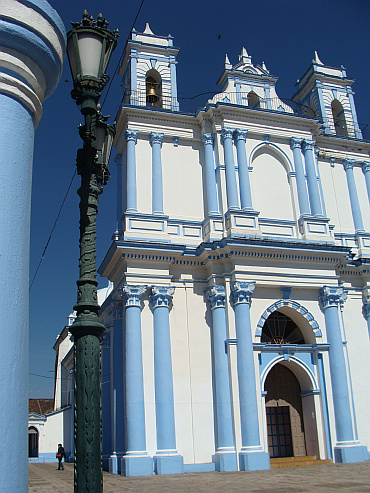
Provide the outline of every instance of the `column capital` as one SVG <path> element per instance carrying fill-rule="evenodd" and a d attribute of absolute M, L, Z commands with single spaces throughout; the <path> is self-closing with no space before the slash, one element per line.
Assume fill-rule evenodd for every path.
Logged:
<path fill-rule="evenodd" d="M 338 307 L 343 305 L 346 300 L 347 296 L 347 292 L 343 287 L 339 286 L 324 286 L 320 289 L 319 296 L 319 302 L 323 310 L 334 306 Z"/>
<path fill-rule="evenodd" d="M 221 130 L 221 137 L 223 142 L 227 139 L 231 139 L 233 138 L 234 130 L 235 130 L 234 128 L 224 127 Z"/>
<path fill-rule="evenodd" d="M 235 142 L 241 140 L 245 142 L 247 137 L 248 131 L 246 128 L 245 130 L 239 129 L 235 129 L 234 136 Z"/>
<path fill-rule="evenodd" d="M 122 300 L 114 300 L 110 305 L 108 309 L 108 313 L 112 316 L 113 320 L 122 319 L 123 315 L 123 304 Z"/>
<path fill-rule="evenodd" d="M 150 135 L 150 143 L 153 147 L 153 144 L 158 144 L 162 145 L 164 134 L 162 133 L 155 132 L 151 132 Z"/>
<path fill-rule="evenodd" d="M 362 166 L 362 170 L 364 174 L 370 171 L 370 161 L 363 161 Z"/>
<path fill-rule="evenodd" d="M 124 285 L 121 289 L 122 297 L 126 307 L 131 306 L 136 306 L 141 307 L 141 299 L 146 290 L 147 286 L 145 285 Z"/>
<path fill-rule="evenodd" d="M 211 309 L 213 309 L 217 307 L 224 307 L 225 305 L 226 299 L 225 288 L 224 286 L 216 285 L 212 285 L 214 286 L 210 286 L 206 291 L 205 289 L 204 293 L 206 301 L 210 304 Z"/>
<path fill-rule="evenodd" d="M 353 167 L 355 163 L 355 159 L 345 158 L 343 161 L 343 166 L 345 171 L 347 171 L 349 169 L 353 169 Z"/>
<path fill-rule="evenodd" d="M 362 312 L 365 319 L 367 320 L 370 315 L 370 295 L 366 295 L 368 296 L 363 297 L 363 303 Z"/>
<path fill-rule="evenodd" d="M 114 159 L 116 164 L 118 165 L 116 166 L 118 166 L 122 165 L 122 156 L 121 154 L 117 154 Z"/>
<path fill-rule="evenodd" d="M 231 285 L 230 303 L 231 303 L 233 307 L 238 304 L 250 304 L 251 298 L 253 294 L 255 287 L 255 282 L 246 282 L 234 281 Z"/>
<path fill-rule="evenodd" d="M 302 147 L 304 152 L 315 149 L 314 148 L 315 142 L 315 140 L 307 139 L 303 139 L 302 142 Z"/>
<path fill-rule="evenodd" d="M 124 138 L 128 141 L 134 141 L 135 145 L 137 141 L 138 130 L 126 129 L 125 133 L 124 134 Z"/>
<path fill-rule="evenodd" d="M 299 139 L 299 138 L 292 137 L 290 141 L 290 146 L 292 150 L 296 148 L 302 149 L 301 148 L 303 139 Z"/>
<path fill-rule="evenodd" d="M 316 158 L 317 160 L 319 155 L 320 150 L 317 146 L 314 150 L 314 151 Z"/>
<path fill-rule="evenodd" d="M 213 145 L 214 141 L 214 138 L 212 133 L 206 133 L 202 135 L 201 139 L 204 143 L 206 145 Z"/>
<path fill-rule="evenodd" d="M 158 307 L 163 306 L 169 307 L 171 303 L 175 289 L 175 287 L 167 286 L 150 286 L 151 293 L 149 297 L 150 302 L 150 306 L 154 309 Z"/>

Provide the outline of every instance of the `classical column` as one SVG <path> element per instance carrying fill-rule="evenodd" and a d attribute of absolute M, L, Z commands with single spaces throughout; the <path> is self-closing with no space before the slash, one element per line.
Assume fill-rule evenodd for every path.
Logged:
<path fill-rule="evenodd" d="M 163 194 L 162 173 L 161 150 L 164 134 L 160 133 L 151 132 L 150 137 L 150 143 L 152 147 L 152 213 L 163 213 Z"/>
<path fill-rule="evenodd" d="M 177 97 L 177 87 L 176 66 L 177 62 L 174 55 L 170 55 L 169 58 L 170 71 L 171 83 L 171 110 L 174 111 L 179 111 L 179 105 Z"/>
<path fill-rule="evenodd" d="M 117 197 L 116 220 L 116 228 L 115 235 L 116 239 L 120 239 L 122 235 L 123 228 L 122 227 L 122 212 L 123 214 L 122 207 L 122 155 L 117 153 L 115 160 L 117 167 Z"/>
<path fill-rule="evenodd" d="M 336 462 L 348 463 L 353 462 L 362 462 L 365 458 L 365 453 L 362 446 L 354 442 L 354 437 L 349 394 L 347 379 L 347 374 L 338 310 L 339 306 L 344 304 L 347 296 L 343 287 L 337 286 L 324 286 L 320 291 L 320 295 L 319 300 L 324 313 L 327 338 L 329 345 L 329 361 L 333 400 L 337 442 L 334 448 L 334 457 Z"/>
<path fill-rule="evenodd" d="M 217 188 L 214 161 L 213 144 L 214 140 L 211 133 L 207 133 L 202 136 L 202 141 L 204 142 L 205 154 L 205 179 L 206 183 L 207 205 L 207 210 L 208 214 L 219 213 L 218 201 L 217 196 Z"/>
<path fill-rule="evenodd" d="M 270 455 L 262 449 L 260 441 L 258 416 L 257 395 L 255 380 L 255 369 L 251 326 L 250 317 L 250 305 L 251 297 L 255 288 L 255 282 L 233 282 L 231 286 L 230 302 L 234 308 L 237 343 L 237 364 L 239 388 L 239 397 L 241 428 L 242 447 L 239 455 L 239 469 L 244 471 L 251 470 L 270 469 Z"/>
<path fill-rule="evenodd" d="M 101 338 L 101 349 L 102 357 L 101 355 L 102 373 L 102 445 L 103 467 L 107 467 L 109 464 L 109 460 L 112 450 L 112 436 L 111 429 L 112 431 L 111 414 L 112 409 L 111 406 L 111 362 L 110 353 L 111 353 L 110 340 L 111 336 L 110 329 L 105 323 L 106 329 Z"/>
<path fill-rule="evenodd" d="M 225 350 L 225 341 L 227 337 L 225 306 L 226 299 L 224 286 L 219 286 L 215 285 L 208 288 L 205 292 L 205 297 L 212 311 L 212 338 L 215 397 L 216 442 L 216 452 L 212 459 L 215 464 L 217 471 L 233 471 L 237 470 L 237 461 L 234 441 L 229 372 L 228 360 L 228 356 Z"/>
<path fill-rule="evenodd" d="M 236 129 L 234 133 L 235 143 L 237 151 L 238 169 L 239 183 L 240 197 L 241 209 L 252 209 L 252 201 L 248 167 L 246 153 L 246 147 L 245 147 L 248 130 L 244 130 Z"/>
<path fill-rule="evenodd" d="M 363 297 L 363 307 L 362 309 L 363 315 L 367 322 L 369 335 L 370 338 L 370 296 L 368 293 L 367 295 Z"/>
<path fill-rule="evenodd" d="M 138 130 L 133 130 L 127 129 L 124 135 L 127 142 L 127 146 L 126 150 L 127 156 L 127 160 L 126 167 L 127 165 L 126 186 L 126 211 L 137 211 L 137 197 L 136 174 L 136 164 L 135 147 L 137 140 Z"/>
<path fill-rule="evenodd" d="M 365 177 L 367 193 L 368 195 L 369 205 L 370 203 L 370 161 L 364 161 L 362 164 L 362 170 Z"/>
<path fill-rule="evenodd" d="M 112 447 L 112 454 L 109 459 L 109 472 L 117 475 L 120 471 L 120 460 L 123 456 L 125 447 L 124 424 L 124 407 L 123 364 L 123 308 L 121 300 L 117 300 L 112 303 L 113 328 L 111 336 L 111 351 L 112 365 L 111 363 L 112 373 L 111 377 L 112 385 Z"/>
<path fill-rule="evenodd" d="M 151 286 L 150 305 L 153 312 L 154 338 L 154 363 L 155 385 L 156 428 L 157 434 L 157 450 L 154 460 L 154 471 L 158 474 L 179 473 L 183 472 L 183 459 L 176 450 L 173 387 L 171 347 L 169 317 L 169 311 L 175 287 L 157 286 Z"/>
<path fill-rule="evenodd" d="M 343 160 L 343 166 L 346 173 L 347 184 L 349 193 L 352 215 L 355 228 L 355 232 L 363 232 L 364 230 L 362 218 L 358 196 L 353 171 L 353 167 L 356 160 L 347 158 Z"/>
<path fill-rule="evenodd" d="M 0 360 L 0 372 L 4 377 L 0 389 L 0 401 L 2 405 L 0 424 L 1 447 L 0 474 L 0 490 L 8 492 L 24 493 L 28 491 L 28 438 L 29 390 L 28 386 L 29 374 L 29 262 L 32 168 L 35 130 L 41 118 L 43 102 L 56 90 L 61 74 L 66 42 L 66 34 L 64 25 L 58 14 L 46 1 L 7 0 L 0 2 L 1 27 L 0 32 L 0 150 L 0 279 L 0 296 L 2 312 L 2 352 Z M 50 126 L 55 115 L 50 114 Z"/>
<path fill-rule="evenodd" d="M 239 209 L 238 199 L 237 192 L 237 186 L 232 142 L 234 129 L 223 127 L 221 131 L 221 135 L 224 148 L 224 154 L 226 174 L 226 185 L 227 197 L 228 209 Z"/>
<path fill-rule="evenodd" d="M 130 104 L 133 105 L 139 105 L 139 98 L 137 84 L 137 64 L 138 54 L 137 49 L 131 48 L 130 59 Z M 133 38 L 131 39 L 134 39 L 134 35 L 133 33 Z"/>
<path fill-rule="evenodd" d="M 315 166 L 314 155 L 314 146 L 315 142 L 311 140 L 304 139 L 302 142 L 302 146 L 305 160 L 305 165 L 306 171 L 310 205 L 311 205 L 311 211 L 312 215 L 322 215 L 322 210 L 319 191 L 316 172 Z"/>
<path fill-rule="evenodd" d="M 301 148 L 302 140 L 297 138 L 292 137 L 290 142 L 290 146 L 293 152 L 294 165 L 296 174 L 296 178 L 298 195 L 299 206 L 301 215 L 305 214 L 308 215 L 310 214 L 310 210 L 308 197 L 306 183 L 306 179 L 303 165 Z"/>
<path fill-rule="evenodd" d="M 122 289 L 125 306 L 125 388 L 124 396 L 125 400 L 125 425 L 126 423 L 125 435 L 126 441 L 125 454 L 121 462 L 121 474 L 127 476 L 144 476 L 153 474 L 153 459 L 147 455 L 146 448 L 145 415 L 144 398 L 142 352 L 141 323 L 141 299 L 146 289 L 146 286 L 134 286 L 124 285 Z"/>

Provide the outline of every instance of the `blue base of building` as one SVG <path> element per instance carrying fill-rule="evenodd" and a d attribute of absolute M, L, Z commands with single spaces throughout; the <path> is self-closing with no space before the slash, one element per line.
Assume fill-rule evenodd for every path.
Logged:
<path fill-rule="evenodd" d="M 359 445 L 342 446 L 334 447 L 334 459 L 336 463 L 350 463 L 363 462 L 369 459 L 369 455 L 366 446 L 358 444 Z"/>
<path fill-rule="evenodd" d="M 263 451 L 243 451 L 239 453 L 239 467 L 240 471 L 250 471 L 263 470 L 270 469 L 270 455 Z"/>
<path fill-rule="evenodd" d="M 124 456 L 121 460 L 121 475 L 126 477 L 143 476 L 148 476 L 153 475 L 153 459 L 148 456 Z"/>
<path fill-rule="evenodd" d="M 114 455 L 113 455 L 109 457 L 109 473 L 114 474 L 119 474 L 121 471 L 121 460 L 122 456 Z"/>
<path fill-rule="evenodd" d="M 155 474 L 161 475 L 170 474 L 180 474 L 184 472 L 183 456 L 179 455 L 158 455 L 153 458 L 154 462 L 154 470 Z"/>
<path fill-rule="evenodd" d="M 215 464 L 213 463 L 199 463 L 197 464 L 184 464 L 184 473 L 193 473 L 210 472 L 214 472 L 215 470 Z"/>
<path fill-rule="evenodd" d="M 217 453 L 212 456 L 212 460 L 215 465 L 215 470 L 219 472 L 236 471 L 238 470 L 237 463 L 237 458 L 236 453 L 232 452 L 234 453 Z"/>

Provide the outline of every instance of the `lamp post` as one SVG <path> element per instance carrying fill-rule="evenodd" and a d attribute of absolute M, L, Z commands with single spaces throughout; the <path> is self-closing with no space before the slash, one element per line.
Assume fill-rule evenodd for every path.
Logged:
<path fill-rule="evenodd" d="M 105 123 L 101 116 L 98 104 L 101 91 L 109 80 L 106 71 L 112 53 L 117 43 L 118 31 L 113 33 L 107 30 L 107 22 L 100 13 L 96 22 L 85 9 L 81 23 L 72 23 L 73 29 L 68 33 L 67 44 L 68 57 L 72 74 L 74 88 L 71 94 L 78 104 L 85 119 L 85 124 L 79 127 L 79 132 L 83 142 L 83 148 L 77 151 L 77 169 L 81 179 L 81 186 L 78 192 L 80 199 L 80 276 L 77 282 L 78 289 L 77 302 L 74 308 L 78 314 L 70 330 L 74 338 L 75 398 L 74 432 L 75 446 L 74 493 L 102 493 L 103 487 L 101 445 L 101 380 L 100 337 L 105 329 L 98 317 L 96 266 L 96 217 L 98 210 L 98 200 L 109 177 L 109 159 L 115 128 Z"/>

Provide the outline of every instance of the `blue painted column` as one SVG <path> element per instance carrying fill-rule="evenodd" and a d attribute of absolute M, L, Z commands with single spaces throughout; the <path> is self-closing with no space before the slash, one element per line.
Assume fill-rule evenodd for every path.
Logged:
<path fill-rule="evenodd" d="M 352 215 L 355 228 L 355 232 L 363 232 L 364 230 L 358 195 L 353 172 L 353 167 L 356 160 L 347 158 L 343 160 L 343 166 L 346 173 L 347 184 L 349 193 Z"/>
<path fill-rule="evenodd" d="M 319 191 L 316 173 L 314 155 L 314 146 L 315 142 L 311 140 L 304 139 L 302 142 L 302 146 L 305 160 L 305 165 L 306 171 L 310 205 L 311 207 L 311 215 L 323 215 L 322 211 Z"/>
<path fill-rule="evenodd" d="M 158 213 L 163 214 L 163 194 L 162 173 L 161 150 L 164 134 L 160 133 L 151 132 L 150 137 L 150 143 L 152 147 L 152 210 L 153 214 Z"/>
<path fill-rule="evenodd" d="M 171 83 L 171 110 L 174 111 L 179 111 L 179 105 L 177 97 L 177 87 L 176 66 L 177 62 L 174 55 L 170 55 L 169 58 L 170 73 Z"/>
<path fill-rule="evenodd" d="M 320 150 L 321 149 L 317 148 L 314 151 L 315 157 L 315 161 L 317 176 L 319 188 L 319 191 L 321 199 L 322 212 L 325 218 L 326 216 L 327 218 L 326 208 L 325 204 L 324 197 L 321 180 L 320 176 L 319 163 L 318 158 Z"/>
<path fill-rule="evenodd" d="M 106 323 L 106 329 L 101 338 L 102 366 L 102 445 L 103 467 L 109 467 L 109 460 L 112 450 L 112 430 L 111 415 L 112 411 L 111 404 L 111 361 L 110 354 L 111 350 L 110 341 L 111 333 Z"/>
<path fill-rule="evenodd" d="M 302 139 L 298 139 L 293 137 L 290 142 L 290 146 L 293 152 L 294 165 L 296 174 L 297 189 L 300 212 L 301 215 L 310 215 L 310 210 L 305 176 L 302 158 L 302 154 L 301 149 Z"/>
<path fill-rule="evenodd" d="M 205 178 L 206 184 L 207 206 L 207 210 L 208 214 L 219 213 L 218 201 L 217 194 L 217 187 L 215 170 L 214 159 L 213 144 L 214 140 L 211 133 L 207 133 L 202 136 L 202 141 L 204 142 L 205 154 Z"/>
<path fill-rule="evenodd" d="M 248 130 L 244 130 L 236 129 L 234 135 L 235 143 L 237 151 L 239 183 L 240 197 L 241 209 L 253 209 L 249 176 L 248 166 L 246 154 L 246 147 L 245 147 Z"/>
<path fill-rule="evenodd" d="M 113 328 L 111 340 L 112 376 L 111 374 L 112 386 L 112 454 L 109 459 L 109 472 L 117 475 L 120 471 L 120 462 L 125 449 L 124 414 L 124 407 L 123 360 L 123 308 L 121 300 L 117 300 L 112 303 Z"/>
<path fill-rule="evenodd" d="M 127 201 L 126 210 L 129 211 L 137 211 L 137 196 L 136 173 L 136 164 L 135 147 L 137 140 L 138 130 L 133 130 L 127 129 L 124 135 L 127 142 L 127 146 L 126 151 L 127 155 L 127 159 L 126 192 Z"/>
<path fill-rule="evenodd" d="M 154 362 L 155 384 L 156 427 L 157 435 L 157 450 L 154 460 L 154 470 L 156 474 L 174 474 L 183 472 L 183 457 L 179 455 L 176 449 L 176 443 L 174 409 L 172 365 L 170 332 L 169 319 L 169 311 L 175 287 L 155 286 L 151 286 L 150 305 L 153 312 L 154 338 Z"/>
<path fill-rule="evenodd" d="M 362 164 L 362 170 L 365 177 L 367 193 L 368 195 L 369 205 L 370 203 L 370 161 L 364 161 Z"/>
<path fill-rule="evenodd" d="M 224 286 L 215 285 L 208 288 L 205 292 L 205 297 L 212 311 L 212 343 L 213 355 L 214 383 L 215 387 L 214 391 L 215 397 L 216 445 L 216 452 L 212 459 L 215 465 L 217 471 L 237 471 L 237 460 L 234 441 L 232 412 L 228 356 L 225 350 L 225 343 L 227 336 L 225 306 L 226 299 Z"/>
<path fill-rule="evenodd" d="M 130 95 L 130 104 L 134 105 L 138 105 L 139 103 L 138 99 L 137 76 L 137 62 L 138 54 L 136 49 L 131 49 L 130 58 L 130 90 L 131 94 Z M 132 34 L 132 39 L 134 40 L 137 34 L 133 33 Z"/>
<path fill-rule="evenodd" d="M 123 296 L 125 303 L 125 395 L 126 451 L 121 463 L 121 474 L 127 476 L 145 476 L 153 474 L 153 459 L 147 455 L 146 448 L 145 415 L 143 377 L 142 350 L 141 323 L 141 300 L 147 286 L 135 286 L 123 285 Z"/>
<path fill-rule="evenodd" d="M 364 318 L 366 319 L 368 328 L 369 336 L 370 338 L 370 295 L 366 295 L 368 296 L 363 297 L 363 305 L 362 310 Z"/>
<path fill-rule="evenodd" d="M 116 239 L 120 239 L 122 235 L 123 230 L 122 223 L 122 213 L 123 215 L 122 206 L 122 155 L 118 154 L 115 156 L 115 160 L 117 167 L 117 196 L 116 219 L 116 230 L 114 235 Z"/>
<path fill-rule="evenodd" d="M 237 364 L 239 388 L 239 398 L 241 425 L 242 448 L 239 454 L 239 469 L 244 471 L 270 469 L 270 455 L 262 449 L 260 441 L 258 416 L 257 397 L 257 393 L 255 379 L 255 367 L 253 349 L 252 332 L 250 318 L 250 304 L 255 286 L 255 282 L 233 282 L 231 286 L 230 302 L 234 308 L 237 343 Z"/>
<path fill-rule="evenodd" d="M 344 304 L 347 296 L 343 287 L 339 286 L 324 286 L 320 291 L 320 295 L 319 300 L 324 313 L 327 338 L 329 345 L 329 360 L 334 410 L 337 442 L 334 448 L 334 454 L 335 462 L 349 463 L 352 462 L 361 462 L 367 459 L 367 450 L 365 454 L 365 447 L 354 441 L 353 427 L 350 404 L 347 375 L 338 310 L 339 306 Z"/>
<path fill-rule="evenodd" d="M 29 358 L 29 269 L 31 194 L 34 134 L 41 117 L 43 103 L 54 92 L 60 79 L 65 52 L 66 36 L 64 25 L 58 14 L 46 1 L 32 0 L 7 0 L 0 3 L 0 193 L 0 294 L 2 317 L 0 372 L 3 377 L 0 387 L 0 492 L 24 493 L 28 492 L 28 466 Z"/>
<path fill-rule="evenodd" d="M 234 159 L 233 152 L 233 147 L 232 142 L 234 129 L 223 127 L 221 131 L 221 135 L 224 148 L 224 154 L 226 174 L 226 185 L 227 197 L 228 209 L 239 209 L 237 190 L 237 184 L 236 179 Z"/>
<path fill-rule="evenodd" d="M 347 87 L 347 94 L 350 104 L 352 117 L 354 125 L 355 134 L 355 138 L 358 139 L 362 139 L 362 133 L 359 127 L 357 116 L 354 100 L 352 87 Z"/>

